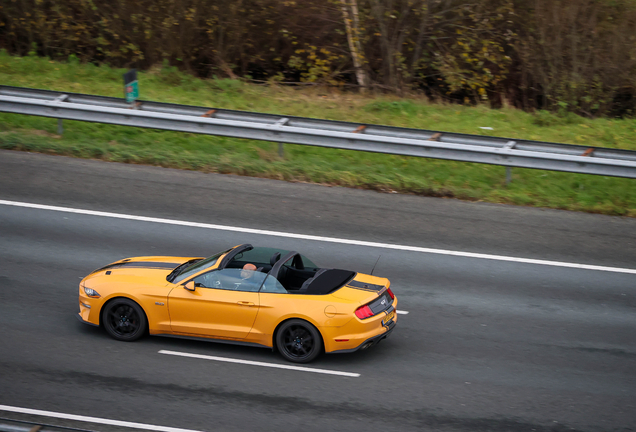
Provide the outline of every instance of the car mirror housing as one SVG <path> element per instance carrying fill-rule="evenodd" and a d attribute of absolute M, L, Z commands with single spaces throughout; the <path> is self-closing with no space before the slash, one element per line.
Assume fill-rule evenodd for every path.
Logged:
<path fill-rule="evenodd" d="M 184 288 L 189 291 L 195 291 L 195 282 L 192 280 L 183 285 Z"/>

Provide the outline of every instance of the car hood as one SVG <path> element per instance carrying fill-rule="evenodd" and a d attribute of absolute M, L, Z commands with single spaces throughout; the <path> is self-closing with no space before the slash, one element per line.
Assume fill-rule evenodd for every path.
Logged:
<path fill-rule="evenodd" d="M 91 272 L 82 282 L 104 283 L 111 282 L 131 282 L 149 284 L 154 284 L 162 286 L 167 283 L 166 277 L 178 266 L 190 260 L 196 259 L 196 257 L 177 257 L 155 256 L 142 256 L 123 259 L 112 263 Z"/>

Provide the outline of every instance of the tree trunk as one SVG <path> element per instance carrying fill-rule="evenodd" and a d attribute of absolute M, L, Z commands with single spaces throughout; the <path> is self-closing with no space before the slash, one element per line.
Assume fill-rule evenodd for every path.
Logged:
<path fill-rule="evenodd" d="M 368 78 L 363 66 L 363 60 L 362 49 L 360 39 L 359 21 L 357 0 L 341 0 L 343 17 L 346 29 L 348 42 L 354 66 L 357 81 L 361 88 L 361 92 L 365 92 L 368 86 Z"/>

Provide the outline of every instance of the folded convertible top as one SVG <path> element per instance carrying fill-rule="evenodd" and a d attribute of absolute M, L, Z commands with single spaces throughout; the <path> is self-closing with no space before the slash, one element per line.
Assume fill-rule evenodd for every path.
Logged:
<path fill-rule="evenodd" d="M 348 283 L 356 274 L 356 272 L 339 269 L 322 269 L 317 272 L 315 276 L 307 280 L 300 289 L 298 293 L 301 294 L 315 294 L 313 295 L 328 294 L 333 292 Z"/>

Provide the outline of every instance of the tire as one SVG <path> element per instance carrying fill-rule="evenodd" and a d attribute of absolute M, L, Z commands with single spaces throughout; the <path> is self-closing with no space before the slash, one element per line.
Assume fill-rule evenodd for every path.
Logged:
<path fill-rule="evenodd" d="M 123 298 L 118 298 L 109 302 L 105 307 L 102 313 L 102 322 L 105 329 L 110 336 L 117 340 L 124 341 L 135 341 L 145 334 L 147 326 L 147 320 L 145 314 L 140 306 L 135 302 L 129 299 Z"/>
<path fill-rule="evenodd" d="M 276 334 L 276 346 L 281 355 L 288 361 L 298 363 L 308 363 L 315 359 L 322 351 L 322 337 L 316 328 L 306 321 L 299 319 L 293 319 L 283 323 L 278 330 Z"/>

